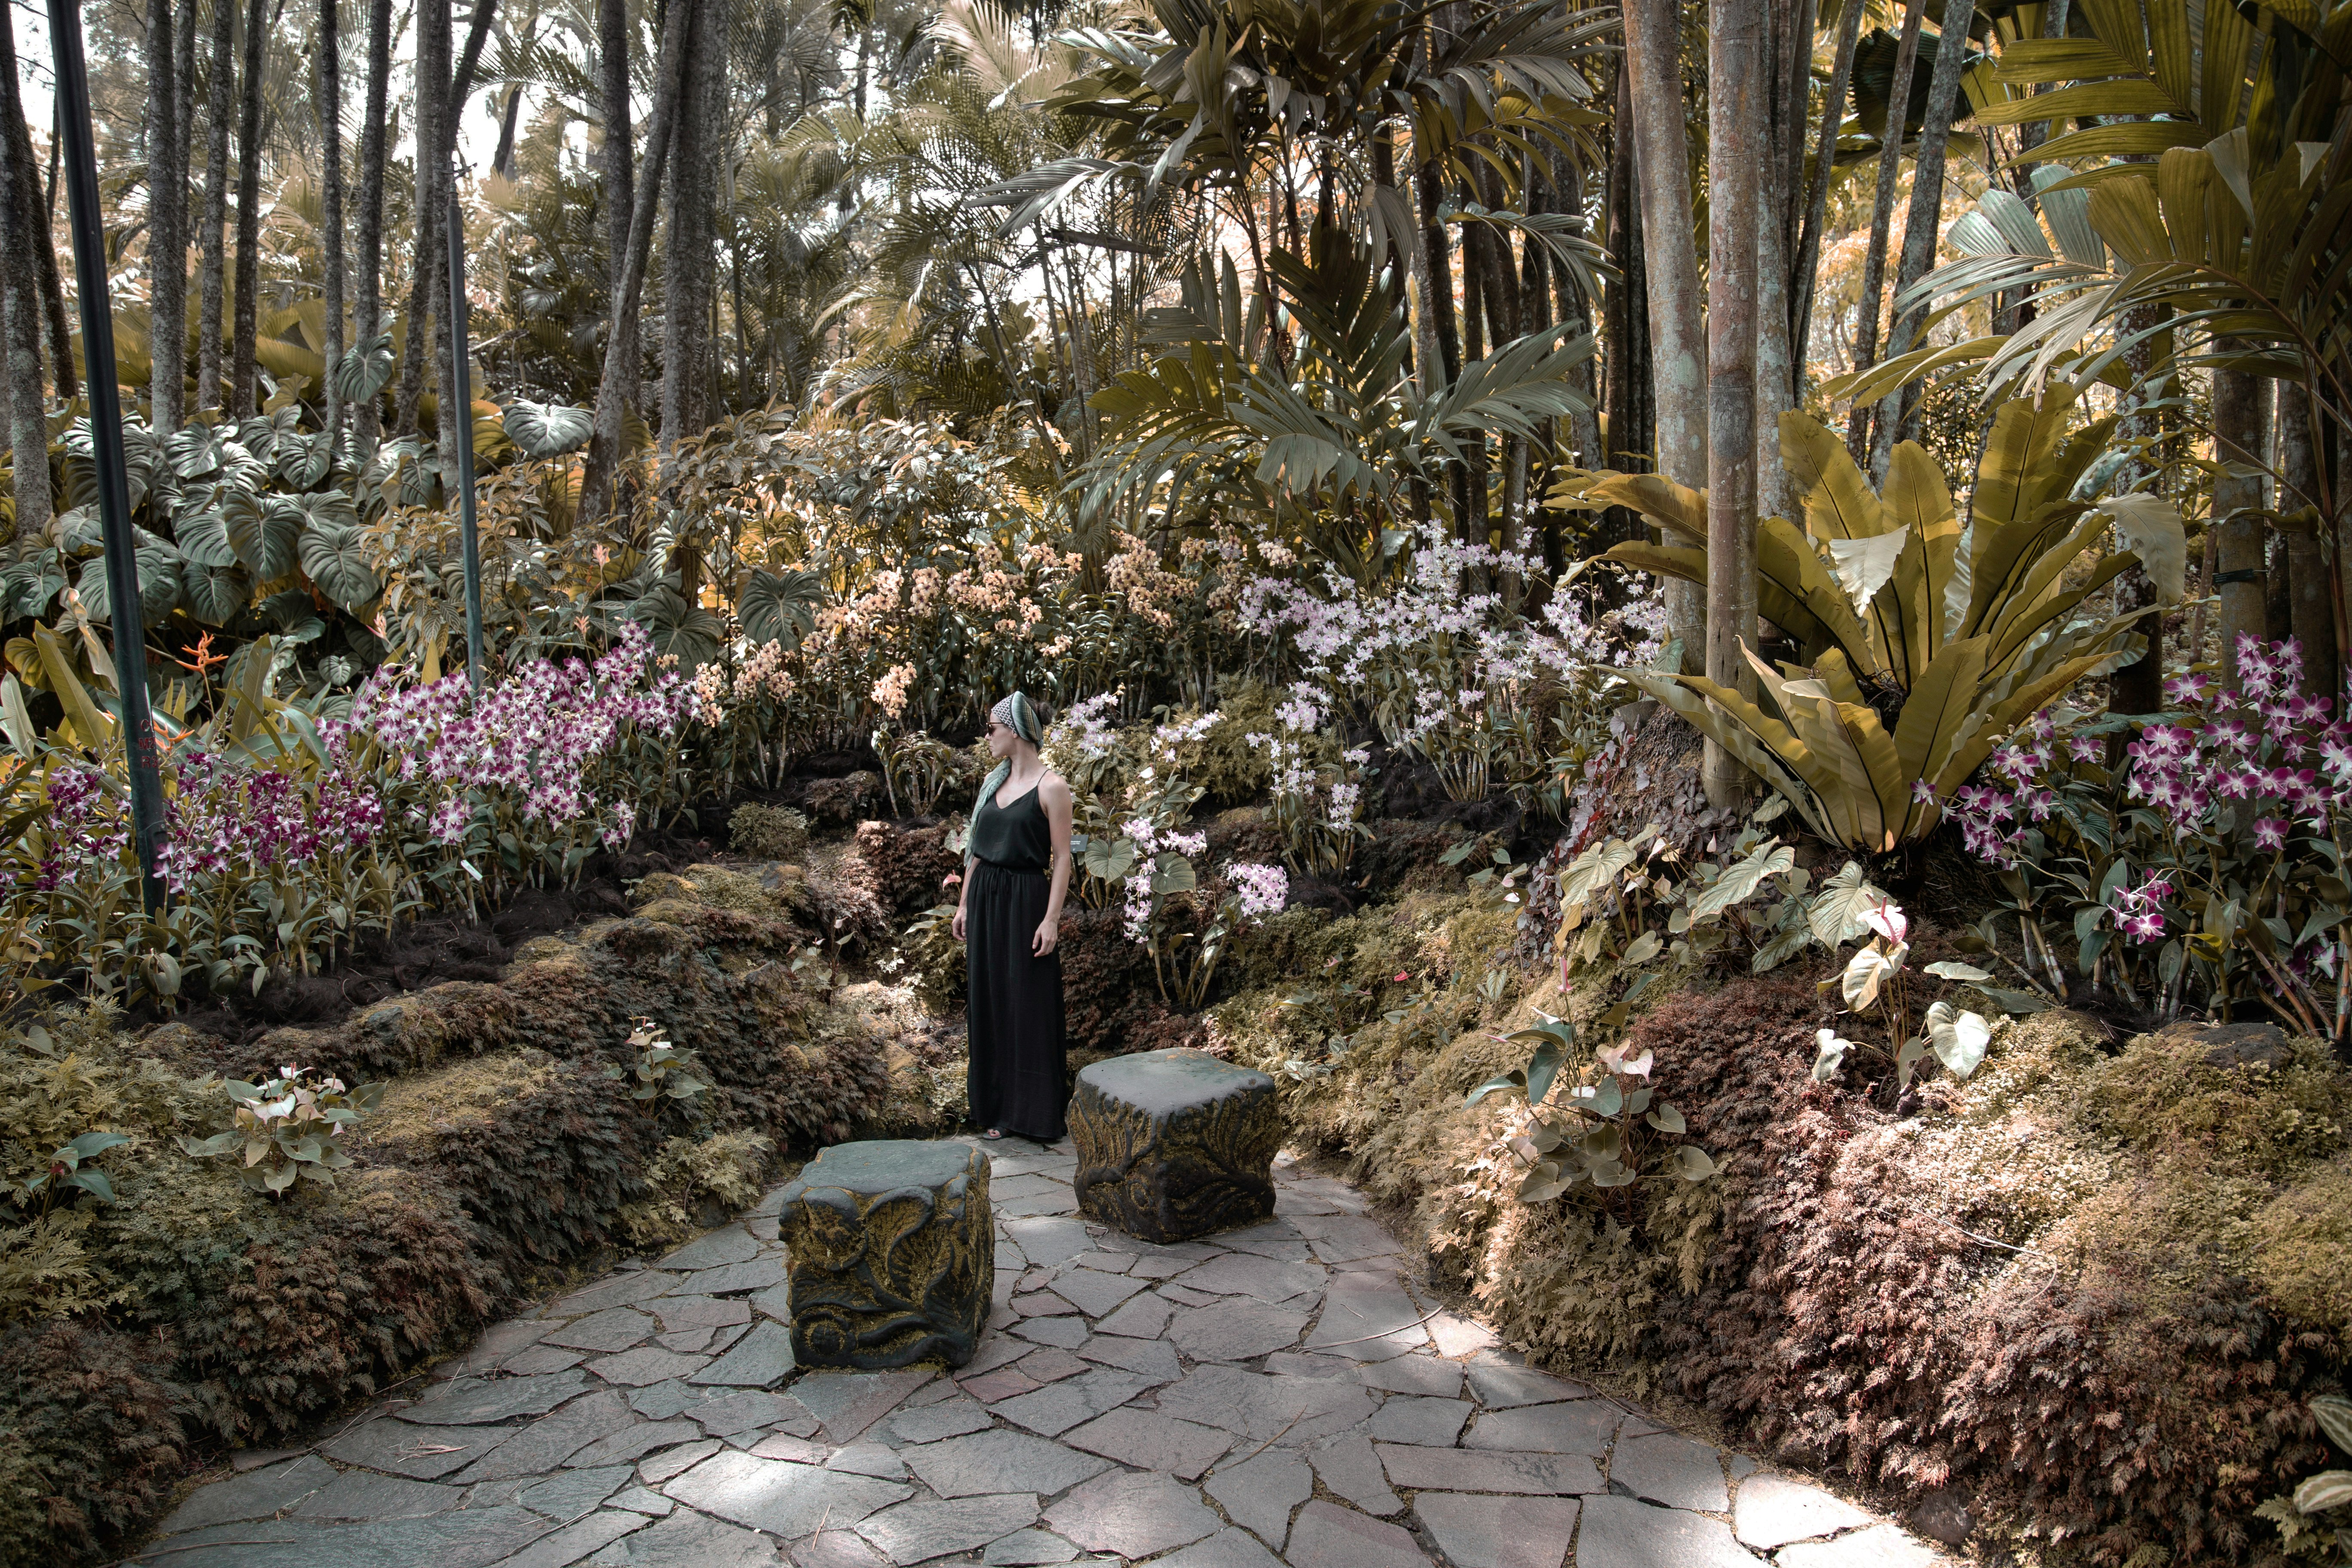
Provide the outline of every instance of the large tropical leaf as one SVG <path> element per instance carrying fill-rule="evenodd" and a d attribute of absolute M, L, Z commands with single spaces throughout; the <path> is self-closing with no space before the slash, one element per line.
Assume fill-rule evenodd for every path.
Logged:
<path fill-rule="evenodd" d="M 681 669 L 689 672 L 717 658 L 725 631 L 724 620 L 706 608 L 689 603 L 676 587 L 662 583 L 630 604 L 626 615 L 648 629 L 655 653 L 675 656 Z"/>
<path fill-rule="evenodd" d="M 751 572 L 738 600 L 735 613 L 746 634 L 758 643 L 793 642 L 814 627 L 815 611 L 824 602 L 824 584 L 814 574 L 796 568 L 779 573 L 758 568 Z"/>
<path fill-rule="evenodd" d="M 289 498 L 226 488 L 220 504 L 226 538 L 237 562 L 260 581 L 268 583 L 292 572 L 297 559 L 297 542 L 308 517 L 304 509 Z"/>
<path fill-rule="evenodd" d="M 371 564 L 357 523 L 318 520 L 300 535 L 299 552 L 302 568 L 320 591 L 344 610 L 355 612 L 382 594 L 382 584 Z"/>
<path fill-rule="evenodd" d="M 504 434 L 527 458 L 548 458 L 585 446 L 593 428 L 593 410 L 583 407 L 518 399 L 506 405 L 502 416 Z"/>

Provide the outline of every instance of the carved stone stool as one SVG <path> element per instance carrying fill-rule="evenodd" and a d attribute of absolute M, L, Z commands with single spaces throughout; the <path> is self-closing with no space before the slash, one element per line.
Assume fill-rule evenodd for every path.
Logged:
<path fill-rule="evenodd" d="M 991 1303 L 994 1268 L 988 1156 L 966 1144 L 947 1142 L 868 1141 L 828 1146 L 783 1191 L 779 1233 L 789 1252 L 788 1291 L 793 1353 L 801 1366 L 884 1370 L 935 1357 L 960 1367 L 973 1356 Z"/>
<path fill-rule="evenodd" d="M 1186 1047 L 1110 1058 L 1080 1069 L 1067 1121 L 1076 1152 L 1076 1196 L 1084 1214 L 1143 1240 L 1169 1243 L 1262 1220 L 1272 1215 L 1275 1197 L 1270 1164 L 1284 1137 L 1274 1082 L 1268 1076 Z"/>

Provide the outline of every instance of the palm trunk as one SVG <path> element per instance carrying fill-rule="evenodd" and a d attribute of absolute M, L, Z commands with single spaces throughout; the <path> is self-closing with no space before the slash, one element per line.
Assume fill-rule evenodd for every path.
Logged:
<path fill-rule="evenodd" d="M 1709 468 L 1706 336 L 1702 316 L 1679 58 L 1678 13 L 1672 0 L 1631 0 L 1626 8 L 1624 66 L 1633 113 L 1630 123 L 1639 187 L 1654 386 L 1657 472 L 1676 482 L 1695 488 L 1706 482 Z M 1705 589 L 1672 579 L 1664 586 L 1670 634 L 1683 643 L 1685 670 L 1702 668 L 1706 618 Z"/>
<path fill-rule="evenodd" d="M 1798 500 L 1787 479 L 1780 458 L 1779 426 L 1781 413 L 1795 406 L 1796 368 L 1792 363 L 1790 262 L 1798 243 L 1795 203 L 1808 114 L 1811 0 L 1767 0 L 1759 82 L 1774 86 L 1759 93 L 1760 152 L 1757 268 L 1755 413 L 1756 516 L 1797 516 Z"/>
<path fill-rule="evenodd" d="M 36 205 L 31 230 L 38 282 L 47 320 L 53 390 L 58 398 L 69 401 L 79 395 L 80 389 L 74 367 L 71 331 L 65 305 L 54 232 L 55 195 L 58 181 L 58 158 L 63 129 L 53 115 L 53 132 L 48 162 L 47 180 L 41 200 Z M 10 119 L 6 131 L 7 143 L 21 167 L 29 171 L 35 164 L 26 122 L 20 116 Z"/>
<path fill-rule="evenodd" d="M 1932 269 L 1940 226 L 1940 212 L 1950 127 L 1958 106 L 1959 80 L 1976 0 L 1948 0 L 1914 169 L 1914 181 L 1896 289 L 1898 300 Z M 1873 474 L 1883 483 L 1896 440 L 1910 438 L 1916 426 L 1919 390 L 1916 382 L 1892 392 L 1882 407 L 1873 450 Z M 1889 332 L 1889 358 L 1922 346 L 1930 304 L 1923 300 L 1903 310 Z"/>
<path fill-rule="evenodd" d="M 626 412 L 637 382 L 635 324 L 649 256 L 664 164 L 667 157 L 677 114 L 693 0 L 670 0 L 665 26 L 642 181 L 636 182 L 628 228 L 612 302 L 612 315 L 583 476 L 582 509 L 583 519 L 594 519 L 609 509 Z"/>
<path fill-rule="evenodd" d="M 517 85 L 509 89 L 506 105 L 501 116 L 499 139 L 493 155 L 491 166 L 495 172 L 510 181 L 518 177 L 519 171 L 514 162 L 516 136 L 522 88 Z"/>
<path fill-rule="evenodd" d="M 435 325 L 443 312 L 435 309 L 436 280 L 446 271 L 441 231 L 444 210 L 442 175 L 446 167 L 448 89 L 450 79 L 451 20 L 448 0 L 423 0 L 418 11 L 415 107 L 415 210 L 416 235 L 397 399 L 395 428 L 402 434 L 421 434 L 418 416 L 427 364 L 433 361 Z"/>
<path fill-rule="evenodd" d="M 1709 13 L 1709 266 L 1707 293 L 1708 398 L 1706 670 L 1709 679 L 1752 698 L 1756 682 L 1744 648 L 1756 619 L 1755 542 L 1757 468 L 1759 210 L 1766 153 L 1764 125 L 1765 0 L 1717 0 Z M 1708 741 L 1701 775 L 1711 804 L 1734 805 L 1746 795 L 1748 774 L 1732 752 Z"/>
<path fill-rule="evenodd" d="M 15 134 L 0 146 L 0 354 L 5 356 L 5 394 L 16 495 L 13 544 L 36 540 L 48 529 L 52 516 L 46 400 L 43 386 L 39 323 L 42 308 L 34 247 L 46 240 L 28 132 L 20 156 Z M 0 118 L 21 132 L 25 129 L 11 15 L 0 12 Z"/>
<path fill-rule="evenodd" d="M 173 0 L 150 0 L 146 62 L 150 77 L 147 123 L 150 203 L 151 358 L 150 426 L 159 437 L 175 434 L 184 423 L 185 325 L 184 151 L 178 142 L 180 79 L 178 76 Z"/>
<path fill-rule="evenodd" d="M 2259 466 L 2266 453 L 2260 383 L 2249 373 L 2225 370 L 2213 372 L 2212 404 L 2217 462 L 2223 467 L 2212 488 L 2211 514 L 2217 521 L 2219 546 L 2215 584 L 2220 602 L 2223 685 L 2232 691 L 2240 687 L 2237 642 L 2242 635 L 2261 638 L 2267 630 L 2265 537 Z M 2231 353 L 2231 344 L 2218 342 L 2217 353 Z"/>
<path fill-rule="evenodd" d="M 341 408 L 334 386 L 334 372 L 344 354 L 345 269 L 339 0 L 320 0 L 319 76 L 319 114 L 323 164 L 321 191 L 324 258 L 324 367 L 320 392 L 331 450 L 340 447 L 342 430 Z"/>
<path fill-rule="evenodd" d="M 1792 388 L 1800 405 L 1805 391 L 1810 327 L 1839 130 L 1842 125 L 1864 6 L 1853 3 L 1843 6 L 1831 78 L 1825 93 L 1822 127 L 1817 144 L 1801 237 L 1793 266 L 1795 286 L 1790 324 Z M 1809 47 L 1800 58 L 1809 58 Z"/>
<path fill-rule="evenodd" d="M 710 312 L 715 299 L 714 210 L 718 189 L 718 164 L 723 156 L 727 5 L 698 0 L 688 36 L 688 60 L 677 120 L 675 173 L 665 258 L 664 350 L 660 444 L 666 460 L 680 437 L 702 429 L 709 421 Z M 1073 311 L 1073 360 L 1082 352 Z"/>
<path fill-rule="evenodd" d="M 370 0 L 367 68 L 362 139 L 359 202 L 356 239 L 358 274 L 353 317 L 355 343 L 365 353 L 382 331 L 382 257 L 392 0 Z M 381 388 L 354 405 L 353 423 L 357 458 L 362 463 L 373 455 L 381 435 Z"/>
<path fill-rule="evenodd" d="M 2322 550 L 2322 489 L 2308 393 L 2301 382 L 2289 380 L 2278 383 L 2277 433 L 2280 454 L 2281 491 L 2276 510 L 2283 513 L 2308 512 L 2309 522 L 2294 527 L 2288 536 L 2292 591 L 2291 619 L 2293 633 L 2304 647 L 2304 691 L 2333 701 L 2343 690 L 2330 568 Z"/>
<path fill-rule="evenodd" d="M 224 297 L 226 206 L 229 149 L 229 117 L 234 88 L 233 48 L 236 0 L 214 0 L 213 51 L 206 86 L 207 161 L 201 234 L 201 271 L 196 406 L 200 410 L 217 410 L 221 405 L 221 363 Z"/>
<path fill-rule="evenodd" d="M 1628 128 L 1632 121 L 1630 89 L 1621 68 L 1618 90 L 1618 112 L 1612 132 L 1607 191 L 1607 250 L 1618 276 L 1604 285 L 1605 358 L 1603 449 L 1591 458 L 1592 467 L 1639 466 L 1655 447 L 1655 423 L 1647 290 L 1639 195 Z M 1623 508 L 1606 512 L 1592 542 L 1596 550 L 1640 537 L 1638 519 Z"/>
<path fill-rule="evenodd" d="M 1870 238 L 1867 246 L 1857 319 L 1855 369 L 1865 369 L 1876 363 L 1879 319 L 1885 289 L 1885 272 L 1909 93 L 1920 29 L 1928 0 L 1908 0 L 1890 89 L 1886 118 L 1883 130 Z M 1871 407 L 1858 403 L 1850 411 L 1847 444 L 1854 461 L 1861 463 L 1869 451 Z"/>
<path fill-rule="evenodd" d="M 2154 714 L 2162 709 L 2163 615 L 2161 611 L 2138 624 L 2148 639 L 2141 657 L 2110 673 L 2108 710 L 2120 714 Z M 2135 566 L 2123 573 L 2114 583 L 2115 607 L 2118 614 L 2156 604 L 2155 586 L 2143 568 Z M 2147 407 L 2151 396 L 2136 394 L 2126 401 L 2118 433 L 2121 438 L 2152 443 L 2160 433 L 2158 413 Z M 2141 306 L 2126 312 L 2121 331 L 2136 336 L 2158 324 L 2156 312 L 2168 310 L 2168 306 Z M 2136 385 L 2147 374 L 2153 348 L 2144 337 L 2125 357 Z M 2147 472 L 2135 464 L 2117 473 L 2116 489 L 2129 489 Z M 2109 742 L 2116 757 L 2120 760 L 2122 736 Z"/>
<path fill-rule="evenodd" d="M 231 384 L 228 411 L 232 419 L 242 420 L 257 413 L 258 368 L 255 352 L 257 326 L 261 92 L 265 47 L 268 29 L 265 18 L 265 0 L 249 0 L 245 18 L 238 132 L 236 247 L 230 370 Z"/>

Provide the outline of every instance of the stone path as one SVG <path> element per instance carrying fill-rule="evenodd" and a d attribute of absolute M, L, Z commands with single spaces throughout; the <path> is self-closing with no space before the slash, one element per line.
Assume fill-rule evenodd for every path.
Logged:
<path fill-rule="evenodd" d="M 998 1238 L 994 1310 L 978 1357 L 956 1373 L 794 1372 L 783 1323 L 784 1267 L 772 1195 L 752 1216 L 496 1327 L 409 1399 L 388 1399 L 302 1454 L 243 1455 L 244 1472 L 190 1494 L 141 1560 L 176 1568 L 898 1568 L 935 1561 L 1000 1565 L 1153 1562 L 1156 1568 L 1920 1568 L 1942 1560 L 1916 1540 L 1818 1489 L 1658 1428 L 1589 1389 L 1528 1370 L 1484 1329 L 1415 1294 L 1391 1237 L 1346 1184 L 1279 1165 L 1276 1218 L 1255 1227 L 1164 1247 L 1137 1241 L 1076 1217 L 1068 1149 L 991 1144 Z"/>

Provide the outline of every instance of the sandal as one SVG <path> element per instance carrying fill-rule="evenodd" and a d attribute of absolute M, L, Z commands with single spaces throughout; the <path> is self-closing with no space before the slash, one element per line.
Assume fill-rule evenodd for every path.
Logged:
<path fill-rule="evenodd" d="M 1004 1135 L 1001 1130 L 992 1129 L 983 1132 L 981 1136 L 989 1141 L 1002 1141 Z"/>

